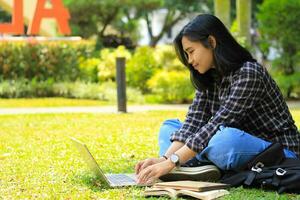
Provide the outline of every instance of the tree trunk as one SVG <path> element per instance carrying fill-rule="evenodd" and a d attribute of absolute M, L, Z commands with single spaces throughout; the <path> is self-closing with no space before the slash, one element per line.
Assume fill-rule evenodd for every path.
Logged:
<path fill-rule="evenodd" d="M 150 38 L 150 46 L 155 47 L 159 41 L 167 31 L 169 31 L 178 21 L 182 19 L 183 16 L 182 15 L 176 16 L 178 17 L 173 18 L 174 14 L 174 11 L 170 10 L 168 10 L 168 12 L 163 23 L 163 27 L 159 34 L 156 36 L 153 35 L 152 30 L 152 28 L 150 32 L 149 27 L 151 26 L 147 25 Z M 149 22 L 146 19 L 147 23 Z"/>
<path fill-rule="evenodd" d="M 117 8 L 113 10 L 109 16 L 107 16 L 105 20 L 103 21 L 105 21 L 101 30 L 98 35 L 99 37 L 103 37 L 106 29 L 109 24 L 114 20 L 118 13 L 119 9 L 120 8 Z"/>
<path fill-rule="evenodd" d="M 237 14 L 237 18 L 238 26 L 239 36 L 245 37 L 246 41 L 246 43 L 249 47 L 251 44 L 251 38 L 250 34 L 251 22 L 251 0 L 236 0 Z"/>
<path fill-rule="evenodd" d="M 231 1 L 229 0 L 214 0 L 214 12 L 217 17 L 223 22 L 228 29 L 230 29 L 231 25 L 230 14 L 230 9 Z"/>

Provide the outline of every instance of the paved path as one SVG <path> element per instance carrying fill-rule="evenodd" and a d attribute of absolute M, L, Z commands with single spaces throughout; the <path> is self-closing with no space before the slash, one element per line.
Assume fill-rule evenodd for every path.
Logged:
<path fill-rule="evenodd" d="M 118 113 L 117 110 L 117 106 L 89 106 L 87 107 L 53 107 L 31 108 L 0 108 L 0 115 L 22 114 L 28 114 L 49 113 Z M 184 104 L 180 105 L 129 105 L 126 110 L 130 113 L 136 112 L 140 112 L 160 110 L 176 110 L 187 111 L 189 104 Z M 292 101 L 287 103 L 290 109 L 300 109 L 300 101 Z"/>

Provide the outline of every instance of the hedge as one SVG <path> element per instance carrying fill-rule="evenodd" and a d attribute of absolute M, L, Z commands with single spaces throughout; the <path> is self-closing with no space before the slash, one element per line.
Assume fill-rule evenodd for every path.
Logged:
<path fill-rule="evenodd" d="M 79 58 L 82 57 L 88 58 L 94 50 L 94 44 L 89 41 L 45 41 L 41 42 L 29 41 L 2 41 L 0 44 L 0 79 L 5 80 L 30 79 L 35 79 L 38 81 L 44 81 L 50 78 L 56 81 L 72 81 L 80 77 Z"/>

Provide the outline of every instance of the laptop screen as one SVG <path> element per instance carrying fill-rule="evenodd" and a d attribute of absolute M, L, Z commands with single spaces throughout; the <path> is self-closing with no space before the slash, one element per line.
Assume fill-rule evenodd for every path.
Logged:
<path fill-rule="evenodd" d="M 89 167 L 97 177 L 98 179 L 99 177 L 101 181 L 106 184 L 109 185 L 109 182 L 103 172 L 98 165 L 96 161 L 90 152 L 85 144 L 81 142 L 76 139 L 71 137 L 70 139 L 71 139 L 73 143 L 76 147 L 80 153 L 81 155 L 84 159 Z"/>

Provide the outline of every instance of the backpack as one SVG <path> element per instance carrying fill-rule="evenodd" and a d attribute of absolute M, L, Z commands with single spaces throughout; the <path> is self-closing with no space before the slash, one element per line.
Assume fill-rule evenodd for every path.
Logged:
<path fill-rule="evenodd" d="M 246 165 L 242 167 L 237 171 L 227 171 L 220 181 L 223 183 L 229 184 L 234 187 L 243 185 L 245 187 L 253 187 L 265 189 L 277 190 L 278 193 L 288 192 L 291 193 L 300 193 L 300 159 L 296 158 L 285 158 L 282 144 L 276 143 L 272 143 L 269 147 L 259 154 L 253 159 L 249 161 Z"/>

